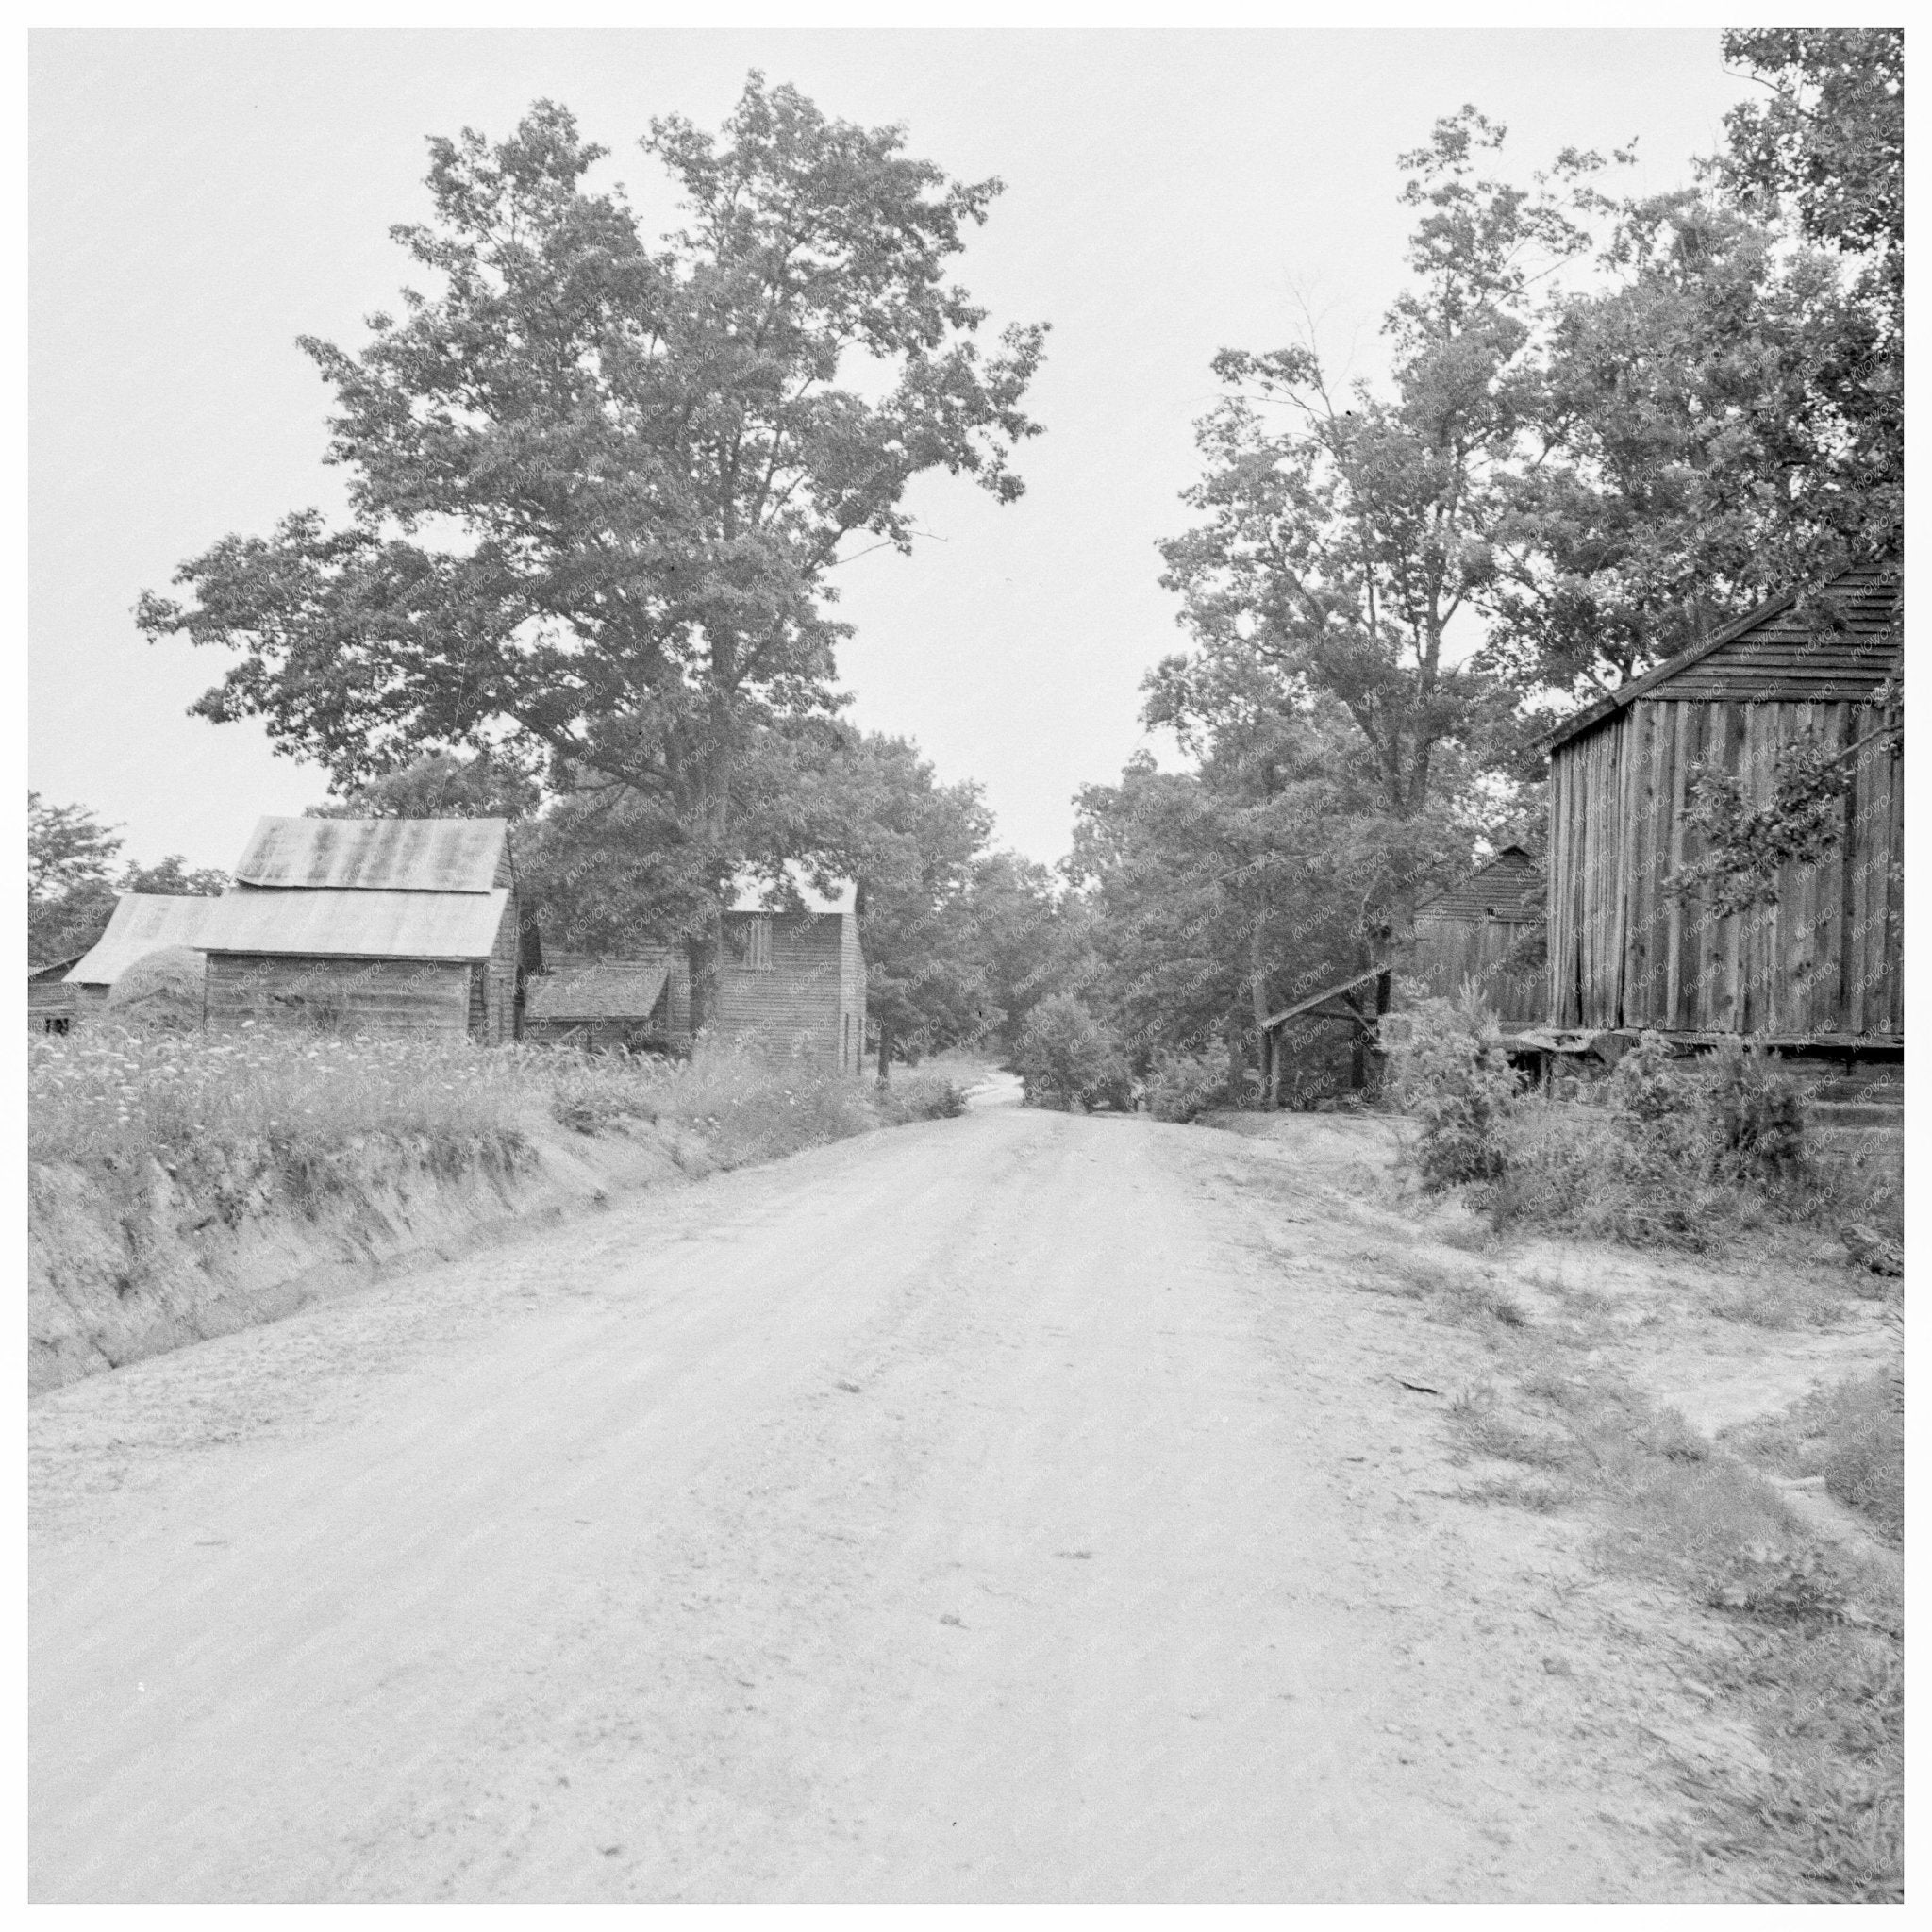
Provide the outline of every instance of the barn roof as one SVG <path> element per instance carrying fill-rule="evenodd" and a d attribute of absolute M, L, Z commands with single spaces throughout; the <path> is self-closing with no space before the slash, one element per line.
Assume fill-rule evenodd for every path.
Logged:
<path fill-rule="evenodd" d="M 1674 701 L 1865 702 L 1894 674 L 1898 655 L 1894 625 L 1903 586 L 1899 576 L 1876 562 L 1853 567 L 1829 581 L 1824 592 L 1846 624 L 1842 631 L 1824 631 L 1813 617 L 1797 609 L 1799 589 L 1768 600 L 1707 639 L 1564 721 L 1541 741 L 1544 752 L 1553 752 L 1641 698 L 1655 696 Z"/>
<path fill-rule="evenodd" d="M 785 878 L 808 913 L 824 915 L 856 912 L 858 908 L 859 888 L 852 881 L 838 881 L 830 895 L 814 887 L 805 867 L 795 861 L 787 861 L 784 867 Z M 742 871 L 730 882 L 724 909 L 731 913 L 783 912 L 779 890 L 751 871 Z"/>
<path fill-rule="evenodd" d="M 203 936 L 223 901 L 215 897 L 122 893 L 105 933 L 65 975 L 65 984 L 111 985 L 135 959 L 156 949 L 173 946 L 207 947 Z"/>
<path fill-rule="evenodd" d="M 29 984 L 58 981 L 65 978 L 67 971 L 85 955 L 75 954 L 39 964 L 28 963 L 27 978 Z"/>
<path fill-rule="evenodd" d="M 498 874 L 507 853 L 508 824 L 504 819 L 317 819 L 270 816 L 260 819 L 233 875 L 241 886 L 316 890 L 486 893 L 499 884 Z"/>
<path fill-rule="evenodd" d="M 1513 845 L 1506 847 L 1464 876 L 1417 904 L 1416 917 L 1478 920 L 1491 913 L 1501 917 L 1532 919 L 1541 916 L 1542 874 L 1534 858 L 1522 847 Z"/>
<path fill-rule="evenodd" d="M 242 887 L 206 903 L 216 909 L 198 943 L 207 951 L 231 954 L 476 961 L 491 955 L 509 897 L 508 889 L 473 891 L 379 891 L 363 889 L 265 890 Z"/>
<path fill-rule="evenodd" d="M 564 1022 L 648 1019 L 660 998 L 671 966 L 667 958 L 651 959 L 583 960 L 558 965 L 544 974 L 530 976 L 525 982 L 525 1021 Z"/>

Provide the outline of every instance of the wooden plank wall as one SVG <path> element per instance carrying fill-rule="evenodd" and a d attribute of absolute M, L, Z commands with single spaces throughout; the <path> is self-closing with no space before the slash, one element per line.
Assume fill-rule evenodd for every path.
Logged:
<path fill-rule="evenodd" d="M 727 955 L 720 974 L 719 1010 L 713 1030 L 722 1038 L 758 1041 L 774 1052 L 799 1056 L 834 1068 L 840 1064 L 842 916 L 771 916 L 772 967 L 766 971 L 739 965 Z"/>
<path fill-rule="evenodd" d="M 1505 963 L 1524 941 L 1537 932 L 1541 922 L 1484 918 L 1433 918 L 1421 914 L 1416 920 L 1416 938 L 1406 963 L 1398 967 L 1398 975 L 1423 980 L 1430 996 L 1457 999 L 1466 979 L 1473 979 L 1504 1023 L 1540 1023 L 1545 1018 L 1543 975 L 1541 969 L 1512 970 Z"/>
<path fill-rule="evenodd" d="M 470 1027 L 472 967 L 462 963 L 302 957 L 262 957 L 209 953 L 208 975 L 208 1024 L 212 1030 L 238 1026 L 244 1021 L 285 1024 L 309 1011 L 322 1019 L 338 1012 L 342 1031 L 461 1037 Z"/>
<path fill-rule="evenodd" d="M 1641 701 L 1556 751 L 1550 774 L 1549 1015 L 1557 1025 L 1762 1034 L 1785 1040 L 1902 1036 L 1900 868 L 1903 806 L 1898 759 L 1886 744 L 1859 753 L 1840 850 L 1812 864 L 1788 864 L 1777 876 L 1777 903 L 1722 919 L 1667 889 L 1674 874 L 1698 858 L 1703 844 L 1684 817 L 1699 761 L 1743 778 L 1754 797 L 1769 796 L 1780 746 L 1807 735 L 1835 749 L 1847 748 L 1881 723 L 1874 708 L 1848 703 Z"/>
<path fill-rule="evenodd" d="M 866 970 L 859 940 L 856 914 L 841 915 L 841 1064 L 843 1071 L 858 1072 L 864 1058 L 866 1018 Z"/>

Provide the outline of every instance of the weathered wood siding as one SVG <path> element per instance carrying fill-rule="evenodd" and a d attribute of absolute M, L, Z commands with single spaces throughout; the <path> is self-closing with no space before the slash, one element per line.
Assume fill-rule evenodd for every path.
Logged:
<path fill-rule="evenodd" d="M 461 962 L 221 954 L 210 952 L 207 977 L 208 1021 L 210 1029 L 226 1029 L 248 1022 L 283 1024 L 304 1017 L 348 1031 L 459 1038 L 472 1030 L 473 979 L 482 969 Z"/>
<path fill-rule="evenodd" d="M 1753 1033 L 1782 1041 L 1902 1039 L 1902 782 L 1894 748 L 1870 744 L 1855 758 L 1855 782 L 1842 806 L 1841 846 L 1814 864 L 1786 864 L 1777 877 L 1777 904 L 1718 918 L 1700 897 L 1673 894 L 1668 883 L 1703 847 L 1685 813 L 1699 761 L 1743 778 L 1755 797 L 1769 796 L 1778 748 L 1797 738 L 1845 750 L 1883 723 L 1877 708 L 1854 702 L 1678 700 L 1643 698 L 1554 750 L 1549 785 L 1551 839 L 1548 926 L 1551 1018 L 1557 1026 L 1640 1027 L 1695 1034 Z"/>
<path fill-rule="evenodd" d="M 478 971 L 482 981 L 482 1014 L 472 1035 L 489 1045 L 499 1045 L 518 1038 L 520 1016 L 518 994 L 521 948 L 521 929 L 518 897 L 506 846 L 495 884 L 508 887 L 509 891 L 490 957 Z"/>
<path fill-rule="evenodd" d="M 840 1064 L 842 1071 L 858 1073 L 864 1058 L 866 1019 L 866 971 L 855 915 L 848 914 L 841 917 L 840 1041 Z"/>
<path fill-rule="evenodd" d="M 719 1008 L 712 1029 L 723 1039 L 756 1041 L 772 1051 L 801 1057 L 835 1069 L 856 1065 L 855 1052 L 846 1046 L 844 1021 L 852 1010 L 851 978 L 858 942 L 846 933 L 856 923 L 850 915 L 771 915 L 770 968 L 741 965 L 728 943 L 720 976 Z M 758 915 L 726 914 L 727 938 L 735 927 Z M 862 1018 L 857 1039 L 862 1043 Z M 862 990 L 858 996 L 862 1016 Z"/>
<path fill-rule="evenodd" d="M 1430 997 L 1458 998 L 1465 982 L 1474 981 L 1482 998 L 1505 1024 L 1537 1024 L 1546 1017 L 1545 972 L 1541 965 L 1524 967 L 1515 962 L 1522 949 L 1541 929 L 1541 919 L 1515 919 L 1481 914 L 1474 917 L 1417 915 L 1414 940 L 1397 968 L 1399 977 L 1422 982 Z"/>

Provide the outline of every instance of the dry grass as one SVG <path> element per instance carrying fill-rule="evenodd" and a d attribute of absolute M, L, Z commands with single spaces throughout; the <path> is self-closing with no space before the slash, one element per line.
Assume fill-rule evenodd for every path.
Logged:
<path fill-rule="evenodd" d="M 262 1029 L 224 1036 L 117 1028 L 103 1024 L 73 1037 L 40 1037 L 29 1043 L 29 1158 L 38 1163 L 69 1165 L 137 1184 L 157 1165 L 191 1187 L 246 1169 L 280 1176 L 296 1195 L 325 1186 L 332 1163 L 375 1141 L 392 1142 L 433 1169 L 458 1169 L 476 1161 L 515 1164 L 545 1118 L 591 1135 L 628 1122 L 666 1123 L 696 1136 L 720 1166 L 769 1158 L 881 1125 L 958 1111 L 964 1100 L 947 1074 L 915 1070 L 882 1091 L 871 1081 L 824 1073 L 804 1063 L 727 1052 L 701 1054 L 687 1063 L 525 1047 L 485 1050 L 467 1043 L 383 1040 Z"/>
<path fill-rule="evenodd" d="M 1751 1462 L 1790 1476 L 1815 1476 L 1888 1537 L 1902 1531 L 1902 1399 L 1895 1374 L 1858 1376 L 1816 1392 L 1779 1417 L 1712 1442 L 1675 1411 L 1651 1403 L 1600 1362 L 1564 1350 L 1555 1330 L 1506 1341 L 1499 1377 L 1461 1391 L 1446 1408 L 1457 1457 L 1479 1465 L 1457 1494 L 1468 1503 L 1545 1514 L 1577 1507 L 1595 1517 L 1595 1558 L 1602 1568 L 1641 1576 L 1724 1619 L 1732 1637 L 1698 1663 L 1716 1698 L 1746 1722 L 1764 1754 L 1761 1765 L 1673 1755 L 1674 1773 L 1695 1809 L 1679 1840 L 1695 1858 L 1736 1860 L 1759 1873 L 1767 1900 L 1890 1902 L 1902 1898 L 1902 1613 L 1895 1585 L 1883 1568 L 1816 1536 Z M 1543 1287 L 1574 1295 L 1559 1275 Z"/>
<path fill-rule="evenodd" d="M 1904 1528 L 1903 1390 L 1896 1375 L 1884 1372 L 1847 1379 L 1811 1392 L 1782 1413 L 1728 1432 L 1725 1445 L 1754 1462 L 1794 1479 L 1821 1478 L 1828 1493 L 1861 1515 L 1874 1529 L 1894 1544 L 1902 1541 Z"/>

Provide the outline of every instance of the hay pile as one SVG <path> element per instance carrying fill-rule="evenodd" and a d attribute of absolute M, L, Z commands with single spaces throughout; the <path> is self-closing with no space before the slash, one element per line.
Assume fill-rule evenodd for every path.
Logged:
<path fill-rule="evenodd" d="M 186 945 L 158 948 L 135 959 L 112 985 L 106 1001 L 106 1016 L 114 1023 L 145 1030 L 198 1030 L 203 1024 L 206 955 Z"/>

